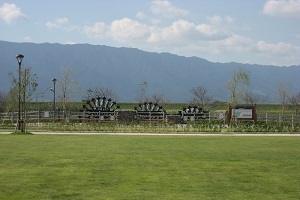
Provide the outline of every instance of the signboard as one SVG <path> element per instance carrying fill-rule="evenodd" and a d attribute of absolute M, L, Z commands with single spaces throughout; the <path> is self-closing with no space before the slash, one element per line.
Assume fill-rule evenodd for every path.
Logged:
<path fill-rule="evenodd" d="M 255 123 L 257 119 L 256 110 L 256 106 L 254 105 L 239 105 L 235 107 L 231 107 L 230 104 L 228 110 L 226 117 L 227 124 L 228 122 L 229 124 L 232 120 L 243 121 L 251 121 Z"/>
<path fill-rule="evenodd" d="M 49 117 L 49 112 L 47 111 L 45 112 L 44 113 L 44 117 L 47 118 Z"/>
<path fill-rule="evenodd" d="M 234 109 L 233 107 L 232 112 L 232 117 L 240 119 L 251 119 L 253 118 L 252 114 L 253 112 L 251 108 L 240 108 Z"/>

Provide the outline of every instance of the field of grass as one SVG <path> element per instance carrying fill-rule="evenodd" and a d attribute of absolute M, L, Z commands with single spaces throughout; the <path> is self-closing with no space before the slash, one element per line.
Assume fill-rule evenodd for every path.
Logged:
<path fill-rule="evenodd" d="M 237 137 L 215 136 L 127 136 L 105 135 L 86 136 L 82 135 L 0 135 L 0 199 L 156 199 L 273 199 L 300 199 L 300 137 Z"/>

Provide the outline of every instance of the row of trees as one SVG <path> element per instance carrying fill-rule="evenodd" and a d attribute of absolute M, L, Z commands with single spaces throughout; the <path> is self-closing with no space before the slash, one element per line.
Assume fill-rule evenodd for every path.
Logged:
<path fill-rule="evenodd" d="M 31 68 L 22 68 L 20 72 L 18 71 L 18 75 L 20 73 L 21 81 L 20 86 L 20 92 L 19 89 L 19 79 L 12 73 L 8 73 L 11 81 L 11 85 L 10 90 L 6 93 L 0 91 L 0 112 L 5 112 L 17 111 L 18 109 L 19 97 L 21 100 L 24 105 L 26 111 L 26 106 L 25 102 L 30 102 L 36 99 L 36 100 L 44 96 L 49 89 L 42 91 L 38 90 L 38 78 L 37 74 L 33 73 Z M 74 79 L 73 73 L 73 69 L 70 67 L 66 67 L 61 70 L 61 74 L 58 80 L 58 100 L 60 103 L 63 110 L 66 111 L 68 102 L 70 102 L 75 94 L 77 93 L 78 89 L 78 84 Z M 53 91 L 51 87 L 51 91 Z M 21 97 L 18 96 L 21 95 Z"/>
<path fill-rule="evenodd" d="M 249 104 L 264 103 L 267 99 L 262 95 L 255 93 L 250 90 L 250 74 L 242 69 L 240 68 L 236 68 L 227 84 L 227 88 L 229 93 L 230 104 L 234 107 L 238 104 L 244 103 Z M 61 70 L 61 74 L 57 78 L 57 96 L 60 107 L 65 112 L 68 108 L 68 103 L 71 102 L 74 96 L 79 93 L 79 86 L 77 82 L 74 78 L 74 71 L 72 67 L 66 67 Z M 22 81 L 21 94 L 24 94 L 27 103 L 35 99 L 42 97 L 47 90 L 40 92 L 38 89 L 38 79 L 37 75 L 33 73 L 31 68 L 24 68 L 21 72 Z M 18 102 L 18 79 L 11 72 L 9 75 L 11 79 L 11 87 L 8 93 L 0 92 L 0 112 L 6 111 L 8 112 L 17 110 Z M 278 87 L 278 97 L 282 106 L 282 113 L 284 113 L 285 106 L 288 104 L 294 105 L 296 114 L 298 114 L 300 102 L 300 92 L 295 94 L 290 94 L 290 87 L 284 83 L 280 83 Z M 151 95 L 147 94 L 148 82 L 143 82 L 139 85 L 136 98 L 137 102 L 151 102 L 163 105 L 171 102 L 162 94 L 155 93 Z M 207 88 L 203 86 L 196 86 L 191 89 L 192 98 L 190 101 L 191 104 L 196 105 L 204 109 L 215 99 L 211 96 Z M 86 94 L 83 98 L 88 99 L 99 96 L 114 99 L 118 98 L 116 93 L 112 89 L 103 87 L 95 87 L 87 90 Z"/>
<path fill-rule="evenodd" d="M 32 101 L 32 98 L 34 93 L 37 89 L 38 85 L 37 80 L 38 80 L 37 75 L 32 73 L 30 68 L 25 68 L 20 71 L 21 72 L 18 71 L 19 74 L 20 72 L 21 82 L 19 86 L 19 79 L 14 76 L 12 72 L 8 74 L 11 79 L 11 87 L 8 93 L 5 93 L 0 91 L 0 111 L 4 111 L 5 110 L 9 112 L 9 111 L 16 110 L 18 103 L 19 97 L 23 102 L 24 106 L 26 101 L 27 102 Z"/>
<path fill-rule="evenodd" d="M 231 78 L 227 84 L 227 88 L 229 92 L 230 102 L 231 106 L 234 107 L 238 104 L 250 104 L 252 105 L 260 103 L 264 103 L 267 101 L 267 97 L 263 95 L 251 91 L 250 86 L 250 73 L 245 71 L 241 68 L 237 68 L 233 73 Z M 288 83 L 284 82 L 279 82 L 277 89 L 277 96 L 282 108 L 281 111 L 283 116 L 285 109 L 286 105 L 292 105 L 295 111 L 295 115 L 299 115 L 300 103 L 300 92 L 292 93 L 291 91 L 291 87 Z M 208 91 L 205 87 L 199 86 L 198 87 L 194 87 L 191 91 L 194 96 L 193 103 L 200 105 L 203 109 L 209 103 L 213 100 L 213 97 L 209 95 Z"/>

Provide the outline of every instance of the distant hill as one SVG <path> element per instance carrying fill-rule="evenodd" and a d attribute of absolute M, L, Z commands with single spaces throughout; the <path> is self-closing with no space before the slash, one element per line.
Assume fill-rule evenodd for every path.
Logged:
<path fill-rule="evenodd" d="M 32 67 L 33 72 L 36 73 L 39 79 L 40 91 L 52 87 L 51 79 L 59 76 L 61 68 L 68 66 L 74 67 L 76 78 L 82 90 L 81 97 L 85 95 L 87 89 L 97 87 L 107 87 L 112 89 L 117 93 L 119 97 L 118 101 L 127 102 L 135 101 L 139 85 L 145 81 L 148 83 L 147 95 L 155 93 L 162 94 L 173 102 L 188 102 L 191 98 L 191 88 L 197 86 L 205 86 L 208 90 L 215 100 L 228 101 L 228 91 L 225 86 L 230 79 L 235 68 L 240 67 L 251 73 L 251 89 L 256 92 L 269 97 L 269 101 L 275 101 L 277 87 L 280 82 L 290 82 L 294 91 L 300 91 L 300 66 L 279 67 L 275 66 L 257 65 L 234 63 L 215 63 L 196 57 L 187 57 L 179 56 L 167 53 L 153 53 L 131 48 L 117 48 L 99 45 L 81 44 L 70 45 L 54 44 L 45 43 L 41 44 L 27 43 L 16 43 L 0 41 L 0 90 L 7 91 L 10 84 L 8 73 L 12 72 L 16 74 L 18 65 L 15 56 L 20 53 L 25 55 L 23 63 L 26 67 Z M 52 94 L 49 90 L 49 99 Z"/>

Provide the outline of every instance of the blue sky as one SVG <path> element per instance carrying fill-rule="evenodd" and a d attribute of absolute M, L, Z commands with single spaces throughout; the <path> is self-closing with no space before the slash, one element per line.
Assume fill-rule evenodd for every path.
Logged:
<path fill-rule="evenodd" d="M 184 56 L 197 56 L 215 62 L 236 62 L 256 64 L 271 64 L 281 66 L 300 65 L 300 0 L 254 0 L 250 1 L 232 0 L 221 1 L 217 0 L 106 0 L 87 0 L 83 1 L 65 0 L 38 1 L 34 0 L 0 0 L 0 40 L 4 41 L 41 43 L 45 42 L 67 44 L 86 43 L 98 45 L 106 45 L 116 47 L 131 47 L 152 52 L 168 52 Z"/>

